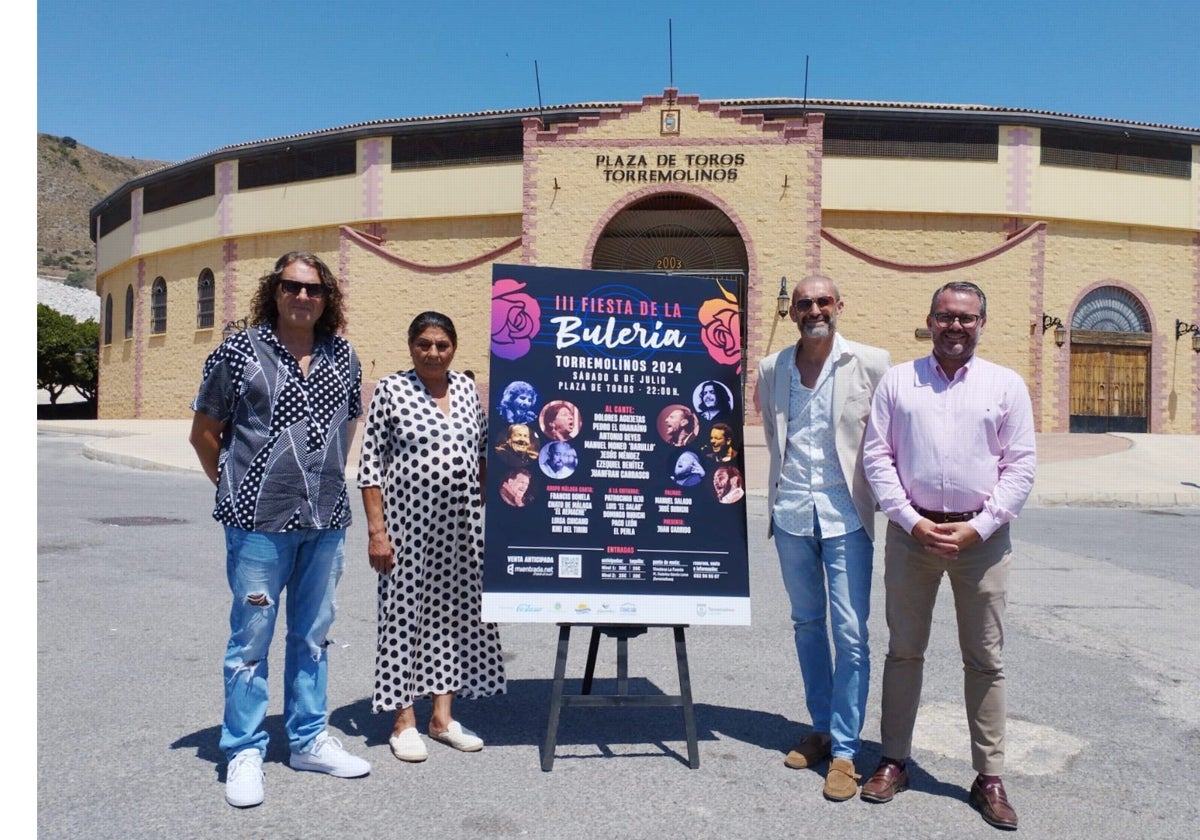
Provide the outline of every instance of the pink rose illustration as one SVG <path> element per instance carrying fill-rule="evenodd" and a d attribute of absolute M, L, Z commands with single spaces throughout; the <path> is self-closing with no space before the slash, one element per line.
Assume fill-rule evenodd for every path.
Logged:
<path fill-rule="evenodd" d="M 513 279 L 499 279 L 493 285 L 491 327 L 491 348 L 493 355 L 513 361 L 529 353 L 532 338 L 540 331 L 540 307 L 535 298 L 521 291 L 527 285 Z"/>
<path fill-rule="evenodd" d="M 737 372 L 741 373 L 741 345 L 740 341 L 741 319 L 736 303 L 724 298 L 706 300 L 699 309 L 698 317 L 701 324 L 701 339 L 710 356 L 720 364 L 737 365 Z"/>

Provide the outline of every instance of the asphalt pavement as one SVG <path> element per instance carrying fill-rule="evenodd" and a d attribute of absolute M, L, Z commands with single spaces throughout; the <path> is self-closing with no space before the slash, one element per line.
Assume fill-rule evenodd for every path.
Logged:
<path fill-rule="evenodd" d="M 1029 504 L 1035 506 L 1062 505 L 1128 507 L 1200 506 L 1200 435 L 1104 434 L 1038 434 L 1038 471 Z M 38 421 L 38 431 L 81 435 L 89 438 L 84 447 L 85 457 L 140 469 L 200 472 L 188 440 L 189 420 L 96 420 L 92 421 Z M 765 494 L 767 467 L 767 454 L 761 427 L 747 426 L 744 443 L 748 492 Z M 347 472 L 352 476 L 356 473 L 358 448 L 356 440 Z"/>
<path fill-rule="evenodd" d="M 783 754 L 809 731 L 788 612 L 760 495 L 747 505 L 753 625 L 686 630 L 699 734 L 700 767 L 690 770 L 678 709 L 563 710 L 553 771 L 540 770 L 558 629 L 548 624 L 501 625 L 509 692 L 501 697 L 455 703 L 456 717 L 487 740 L 482 753 L 465 755 L 433 742 L 423 765 L 398 763 L 388 752 L 389 715 L 372 715 L 376 580 L 366 561 L 366 532 L 357 498 L 332 634 L 329 730 L 374 766 L 368 778 L 344 780 L 290 770 L 281 716 L 281 624 L 274 646 L 265 804 L 238 811 L 223 802 L 224 759 L 218 746 L 228 602 L 221 530 L 210 518 L 213 489 L 192 463 L 185 421 L 38 423 L 37 808 L 39 838 L 359 837 L 482 838 L 830 837 L 981 838 L 998 836 L 965 803 L 972 774 L 952 599 L 944 591 L 936 609 L 912 764 L 913 788 L 888 805 L 826 802 L 820 794 L 824 770 L 789 770 Z M 1198 480 L 1197 438 L 1087 436 L 1088 452 L 1055 462 L 1051 452 L 1075 442 L 1043 438 L 1038 500 L 1014 525 L 1014 558 L 1006 632 L 1009 726 L 1008 793 L 1022 820 L 1018 836 L 1064 840 L 1192 837 L 1200 816 L 1194 789 L 1200 770 L 1200 597 L 1196 573 L 1200 507 L 1186 482 Z M 857 771 L 868 775 L 879 758 L 879 688 L 885 642 L 882 542 L 876 547 L 871 619 L 871 690 Z M 678 680 L 669 630 L 655 629 L 629 643 L 630 684 L 636 694 L 675 694 Z M 568 663 L 569 691 L 579 691 L 587 635 L 577 630 Z M 613 691 L 616 646 L 601 644 L 596 691 Z M 418 721 L 423 729 L 430 706 L 418 702 Z M 752 476 L 757 457 L 753 440 L 747 450 Z M 1075 465 L 1077 481 L 1054 470 Z M 1074 497 L 1092 508 L 1061 504 Z"/>

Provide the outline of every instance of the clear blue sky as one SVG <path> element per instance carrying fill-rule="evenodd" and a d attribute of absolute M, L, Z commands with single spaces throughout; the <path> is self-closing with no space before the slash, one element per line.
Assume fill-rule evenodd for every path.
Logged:
<path fill-rule="evenodd" d="M 803 96 L 805 55 L 810 55 L 809 97 L 991 105 L 1200 127 L 1200 51 L 1197 0 L 1061 0 L 1002 4 L 964 0 L 770 2 L 529 0 L 525 3 L 389 0 L 382 2 L 332 2 L 328 0 L 153 0 L 40 0 L 37 5 L 37 131 L 69 136 L 107 153 L 176 162 L 226 145 L 372 120 L 537 106 L 534 63 L 537 59 L 544 104 L 637 100 L 669 85 L 668 19 L 673 25 L 675 87 L 707 99 Z"/>

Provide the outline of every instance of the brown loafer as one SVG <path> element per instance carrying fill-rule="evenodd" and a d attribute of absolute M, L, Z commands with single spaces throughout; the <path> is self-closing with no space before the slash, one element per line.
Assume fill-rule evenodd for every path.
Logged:
<path fill-rule="evenodd" d="M 861 789 L 860 798 L 866 801 L 876 803 L 886 803 L 891 801 L 896 793 L 909 789 L 909 782 L 906 767 L 895 761 L 885 757 L 880 762 L 877 768 Z"/>
<path fill-rule="evenodd" d="M 785 765 L 794 769 L 802 769 L 814 766 L 830 756 L 831 740 L 830 735 L 813 732 L 802 740 L 799 745 L 788 753 L 785 759 Z"/>
<path fill-rule="evenodd" d="M 857 781 L 862 777 L 855 772 L 855 767 L 851 759 L 842 757 L 834 757 L 827 772 L 823 793 L 824 797 L 832 801 L 843 801 L 851 799 L 858 790 Z"/>
<path fill-rule="evenodd" d="M 984 776 L 978 775 L 969 793 L 969 804 L 979 812 L 985 822 L 996 828 L 1007 830 L 1015 830 L 1018 826 L 1018 819 L 1014 809 L 1009 804 L 1003 784 L 998 776 L 985 781 Z"/>

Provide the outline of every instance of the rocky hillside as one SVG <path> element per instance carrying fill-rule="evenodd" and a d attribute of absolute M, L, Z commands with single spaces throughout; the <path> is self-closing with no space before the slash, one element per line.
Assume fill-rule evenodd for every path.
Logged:
<path fill-rule="evenodd" d="M 70 137 L 58 137 L 39 133 L 37 145 L 38 161 L 38 195 L 37 274 L 44 277 L 67 277 L 76 271 L 73 281 L 94 289 L 93 247 L 88 230 L 88 211 L 98 201 L 130 178 L 165 165 L 161 162 L 111 156 L 78 143 Z"/>

